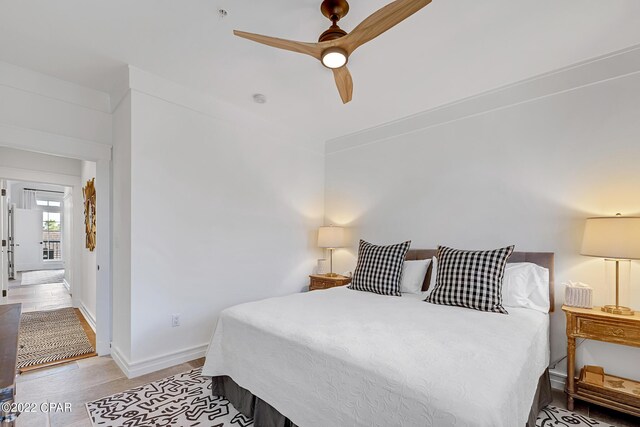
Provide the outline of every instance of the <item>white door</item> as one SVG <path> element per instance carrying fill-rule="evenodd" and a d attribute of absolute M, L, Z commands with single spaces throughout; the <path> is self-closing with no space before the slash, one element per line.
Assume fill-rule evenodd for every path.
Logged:
<path fill-rule="evenodd" d="M 0 188 L 2 192 L 0 194 L 0 289 L 2 293 L 0 297 L 4 297 L 8 288 L 8 211 L 6 191 L 6 184 L 5 180 L 0 180 Z"/>
<path fill-rule="evenodd" d="M 42 244 L 43 234 L 43 210 L 15 209 L 14 218 L 14 239 L 15 263 L 16 271 L 35 270 L 42 268 L 43 260 L 43 248 Z"/>

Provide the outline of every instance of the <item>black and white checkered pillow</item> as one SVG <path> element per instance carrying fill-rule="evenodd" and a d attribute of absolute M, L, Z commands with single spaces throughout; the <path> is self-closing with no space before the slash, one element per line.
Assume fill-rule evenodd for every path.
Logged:
<path fill-rule="evenodd" d="M 383 246 L 374 245 L 363 240 L 360 240 L 357 263 L 349 289 L 370 292 L 385 295 L 400 296 L 400 282 L 402 274 L 402 269 L 406 254 L 410 246 L 410 241 L 398 244 Z"/>
<path fill-rule="evenodd" d="M 438 246 L 437 257 L 438 266 L 435 286 L 433 290 L 424 301 L 436 304 L 459 306 L 484 311 L 508 314 L 502 305 L 502 283 L 507 260 L 514 250 L 514 246 L 486 251 L 470 251 L 453 249 L 448 247 Z"/>

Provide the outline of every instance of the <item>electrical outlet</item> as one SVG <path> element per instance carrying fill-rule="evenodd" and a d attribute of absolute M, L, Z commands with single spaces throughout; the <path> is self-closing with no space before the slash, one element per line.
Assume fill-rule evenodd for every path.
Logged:
<path fill-rule="evenodd" d="M 173 314 L 172 317 L 172 327 L 176 327 L 180 326 L 180 315 L 178 314 Z"/>

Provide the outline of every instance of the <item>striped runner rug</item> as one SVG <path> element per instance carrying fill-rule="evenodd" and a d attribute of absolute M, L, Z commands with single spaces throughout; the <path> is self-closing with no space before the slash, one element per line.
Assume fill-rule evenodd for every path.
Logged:
<path fill-rule="evenodd" d="M 29 312 L 21 314 L 21 320 L 19 336 L 17 368 L 20 370 L 37 365 L 43 365 L 67 359 L 74 359 L 80 356 L 86 356 L 95 354 L 95 350 L 88 337 L 74 308 L 63 308 L 58 310 Z"/>

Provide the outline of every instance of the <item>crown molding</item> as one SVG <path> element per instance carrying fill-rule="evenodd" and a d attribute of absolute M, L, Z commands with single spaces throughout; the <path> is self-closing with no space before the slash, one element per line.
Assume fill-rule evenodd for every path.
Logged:
<path fill-rule="evenodd" d="M 75 84 L 5 62 L 0 61 L 0 85 L 27 92 L 81 107 L 109 114 L 110 112 L 110 100 L 109 94 Z"/>
<path fill-rule="evenodd" d="M 107 160 L 111 160 L 111 146 L 88 140 L 55 134 L 43 131 L 20 127 L 7 125 L 0 123 L 0 146 L 76 159 L 90 161 Z"/>
<path fill-rule="evenodd" d="M 640 72 L 640 44 L 626 49 L 598 57 L 566 67 L 447 104 L 401 119 L 329 140 L 325 145 L 325 154 L 329 155 L 411 133 L 463 119 L 578 89 L 614 79 L 621 78 Z"/>

